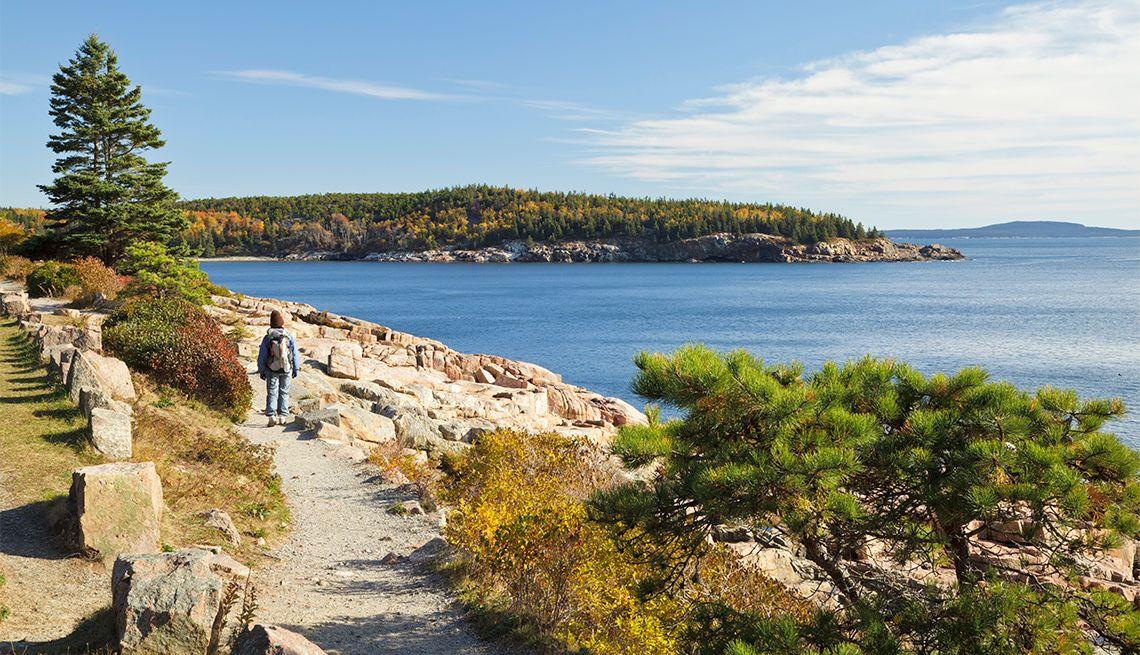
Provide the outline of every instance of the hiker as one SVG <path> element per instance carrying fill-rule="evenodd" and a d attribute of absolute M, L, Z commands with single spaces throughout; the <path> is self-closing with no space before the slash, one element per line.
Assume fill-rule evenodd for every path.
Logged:
<path fill-rule="evenodd" d="M 280 311 L 273 310 L 270 317 L 270 327 L 261 343 L 258 356 L 257 367 L 260 378 L 266 381 L 267 392 L 265 413 L 268 419 L 268 426 L 283 425 L 288 422 L 289 406 L 289 392 L 292 378 L 297 377 L 297 365 L 298 359 L 295 339 L 284 327 L 284 317 Z"/>

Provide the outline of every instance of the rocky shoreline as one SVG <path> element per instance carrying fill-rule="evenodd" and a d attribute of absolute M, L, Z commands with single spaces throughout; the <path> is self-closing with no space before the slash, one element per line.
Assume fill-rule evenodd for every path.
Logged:
<path fill-rule="evenodd" d="M 965 259 L 963 252 L 937 244 L 922 245 L 893 242 L 885 238 L 854 240 L 839 238 L 807 245 L 794 243 L 782 237 L 760 233 L 746 234 L 717 233 L 673 242 L 656 242 L 640 239 L 593 241 L 569 241 L 553 244 L 510 241 L 500 246 L 470 249 L 448 247 L 423 251 L 380 252 L 360 255 L 331 251 L 319 251 L 289 254 L 285 260 L 340 260 L 347 259 L 382 262 L 481 263 L 595 263 L 684 262 L 793 263 L 820 262 L 841 263 L 874 262 L 945 261 Z"/>
<path fill-rule="evenodd" d="M 583 437 L 596 444 L 607 446 L 618 426 L 646 421 L 643 414 L 627 402 L 563 382 L 561 376 L 537 365 L 492 355 L 460 353 L 437 341 L 396 331 L 381 325 L 320 310 L 305 304 L 267 298 L 216 296 L 206 310 L 222 324 L 240 328 L 245 336 L 237 343 L 239 355 L 251 370 L 272 309 L 284 313 L 287 327 L 296 337 L 301 361 L 292 394 L 298 421 L 323 439 L 342 442 L 365 451 L 390 442 L 429 452 L 464 451 L 481 433 L 498 428 L 555 432 Z"/>

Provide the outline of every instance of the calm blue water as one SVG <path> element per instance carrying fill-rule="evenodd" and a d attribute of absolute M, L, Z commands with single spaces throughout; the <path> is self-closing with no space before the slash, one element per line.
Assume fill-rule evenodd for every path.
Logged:
<path fill-rule="evenodd" d="M 460 351 L 492 353 L 537 363 L 560 373 L 570 382 L 640 404 L 627 388 L 634 371 L 630 357 L 640 349 L 668 351 L 688 341 L 702 341 L 721 349 L 744 347 L 769 361 L 800 360 L 811 370 L 827 359 L 848 359 L 868 353 L 902 358 L 928 373 L 981 363 L 996 377 L 1031 387 L 1049 383 L 1076 389 L 1084 395 L 1121 396 L 1131 409 L 1126 420 L 1115 425 L 1116 434 L 1140 448 L 1140 238 L 1069 239 L 994 239 L 946 240 L 971 258 L 962 262 L 848 264 L 516 264 L 512 265 L 240 262 L 209 262 L 202 266 L 217 283 L 250 295 L 287 298 L 439 340 Z"/>

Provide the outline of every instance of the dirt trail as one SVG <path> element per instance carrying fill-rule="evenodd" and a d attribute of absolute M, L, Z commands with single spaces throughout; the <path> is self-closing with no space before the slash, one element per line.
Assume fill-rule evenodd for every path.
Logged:
<path fill-rule="evenodd" d="M 392 564 L 380 563 L 389 552 L 405 557 L 439 534 L 438 516 L 393 516 L 386 511 L 394 502 L 413 498 L 380 481 L 372 467 L 351 461 L 343 448 L 311 438 L 310 434 L 280 427 L 266 427 L 264 418 L 254 413 L 239 430 L 253 442 L 274 446 L 276 466 L 295 522 L 289 540 L 275 552 L 281 562 L 260 573 L 259 619 L 296 630 L 325 649 L 346 655 L 396 653 L 489 655 L 508 651 L 504 647 L 479 641 L 474 637 L 454 599 L 446 592 L 440 580 L 415 562 L 415 557 Z M 263 388 L 254 377 L 254 390 Z"/>

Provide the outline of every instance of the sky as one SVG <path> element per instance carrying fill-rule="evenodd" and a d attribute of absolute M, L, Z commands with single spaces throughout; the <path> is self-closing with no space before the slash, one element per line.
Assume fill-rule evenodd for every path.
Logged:
<path fill-rule="evenodd" d="M 976 226 L 1009 220 L 1071 220 L 1092 225 L 1140 228 L 1140 0 L 1077 0 L 1037 3 L 802 0 L 798 2 L 724 1 L 422 2 L 155 2 L 0 0 L 0 206 L 46 206 L 36 185 L 50 181 L 53 155 L 44 145 L 54 128 L 47 113 L 50 77 L 92 31 L 117 50 L 123 71 L 139 85 L 168 146 L 148 156 L 171 163 L 167 182 L 184 198 L 340 192 L 410 191 L 474 183 L 554 190 L 783 203 L 842 214 L 881 228 Z"/>

